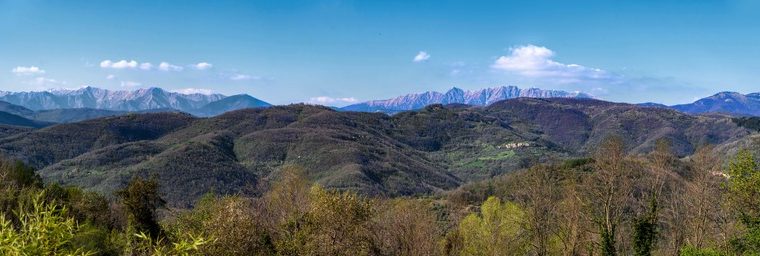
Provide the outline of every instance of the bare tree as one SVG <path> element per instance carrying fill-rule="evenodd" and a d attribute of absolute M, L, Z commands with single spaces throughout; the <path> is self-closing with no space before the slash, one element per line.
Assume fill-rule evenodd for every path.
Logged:
<path fill-rule="evenodd" d="M 625 158 L 625 150 L 622 140 L 618 137 L 609 137 L 604 140 L 594 154 L 595 161 L 595 173 L 587 181 L 586 187 L 587 191 L 587 197 L 591 200 L 589 205 L 592 220 L 599 228 L 600 241 L 598 245 L 603 255 L 616 255 L 618 250 L 616 243 L 618 238 L 617 231 L 622 221 L 624 209 L 628 199 L 631 195 L 631 186 L 626 167 L 624 162 Z"/>
<path fill-rule="evenodd" d="M 556 254 L 550 247 L 550 240 L 558 235 L 559 231 L 558 226 L 558 207 L 560 207 L 561 195 L 561 187 L 560 183 L 561 179 L 559 171 L 548 166 L 538 165 L 528 170 L 521 179 L 520 185 L 522 189 L 517 190 L 516 196 L 525 206 L 527 213 L 525 222 L 527 230 L 531 237 L 531 246 L 536 255 L 545 255 Z"/>

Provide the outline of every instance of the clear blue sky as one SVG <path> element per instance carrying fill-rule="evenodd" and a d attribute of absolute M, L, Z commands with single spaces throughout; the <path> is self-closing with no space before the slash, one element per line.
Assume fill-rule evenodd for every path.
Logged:
<path fill-rule="evenodd" d="M 342 106 L 352 101 L 386 98 L 402 94 L 430 90 L 444 91 L 453 86 L 469 89 L 506 85 L 587 92 L 608 100 L 630 102 L 656 101 L 670 104 L 686 102 L 721 91 L 731 90 L 744 93 L 760 91 L 760 5 L 750 1 L 411 1 L 115 1 L 74 1 L 0 0 L 0 90 L 23 91 L 53 88 L 73 88 L 89 85 L 111 89 L 128 89 L 152 86 L 173 90 L 209 90 L 226 94 L 246 93 L 276 104 L 309 101 Z"/>

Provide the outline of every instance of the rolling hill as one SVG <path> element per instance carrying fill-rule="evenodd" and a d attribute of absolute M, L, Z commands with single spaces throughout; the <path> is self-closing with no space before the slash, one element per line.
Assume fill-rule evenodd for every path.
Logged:
<path fill-rule="evenodd" d="M 369 195 L 393 196 L 423 194 L 454 188 L 465 182 L 480 180 L 541 162 L 586 156 L 607 136 L 618 135 L 625 141 L 629 152 L 634 154 L 650 152 L 658 138 L 670 138 L 677 155 L 690 155 L 699 145 L 731 143 L 742 140 L 753 132 L 737 125 L 731 118 L 722 116 L 692 116 L 673 110 L 607 102 L 590 99 L 551 99 L 519 98 L 496 102 L 485 107 L 461 105 L 431 105 L 417 111 L 402 112 L 392 116 L 379 113 L 343 112 L 317 106 L 297 105 L 238 110 L 209 118 L 196 118 L 182 113 L 133 114 L 59 125 L 0 138 L 0 154 L 18 158 L 35 166 L 46 180 L 82 186 L 108 194 L 121 186 L 134 174 L 157 174 L 167 199 L 175 205 L 186 206 L 206 192 L 256 194 L 261 181 L 278 175 L 278 171 L 285 166 L 301 167 L 311 179 L 328 187 L 354 190 Z"/>

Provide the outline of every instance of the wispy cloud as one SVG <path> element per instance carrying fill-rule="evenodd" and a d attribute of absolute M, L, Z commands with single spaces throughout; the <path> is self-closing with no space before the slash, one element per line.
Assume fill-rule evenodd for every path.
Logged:
<path fill-rule="evenodd" d="M 180 66 L 174 65 L 170 63 L 166 62 L 161 62 L 158 67 L 159 70 L 164 71 L 181 71 L 184 69 Z"/>
<path fill-rule="evenodd" d="M 140 69 L 143 70 L 149 70 L 153 69 L 154 65 L 148 62 L 144 63 L 141 63 L 139 66 Z"/>
<path fill-rule="evenodd" d="M 205 62 L 202 62 L 192 65 L 195 69 L 200 70 L 206 70 L 211 68 L 214 66 L 210 63 Z"/>
<path fill-rule="evenodd" d="M 233 74 L 229 76 L 229 79 L 235 81 L 256 80 L 259 80 L 260 78 L 260 77 L 243 74 Z"/>
<path fill-rule="evenodd" d="M 27 67 L 23 66 L 18 66 L 11 70 L 12 74 L 13 73 L 20 76 L 32 75 L 36 75 L 45 74 L 45 70 L 35 66 L 31 66 Z"/>
<path fill-rule="evenodd" d="M 210 89 L 194 88 L 182 88 L 184 89 L 179 89 L 173 90 L 171 91 L 183 94 L 199 94 L 210 95 L 214 93 L 214 91 Z"/>
<path fill-rule="evenodd" d="M 40 87 L 51 87 L 49 86 L 59 87 L 68 84 L 64 81 L 60 81 L 55 79 L 43 77 L 35 77 L 35 78 L 27 82 L 27 84 Z"/>
<path fill-rule="evenodd" d="M 110 74 L 106 76 L 107 81 L 108 80 L 112 80 L 116 78 L 116 76 L 112 74 Z"/>
<path fill-rule="evenodd" d="M 351 97 L 343 97 L 335 98 L 327 96 L 320 96 L 316 97 L 311 97 L 308 101 L 307 103 L 313 104 L 326 105 L 343 105 L 350 104 L 358 102 L 357 98 Z"/>
<path fill-rule="evenodd" d="M 413 62 L 422 62 L 428 60 L 431 56 L 431 55 L 424 51 L 420 51 L 413 59 Z"/>
<path fill-rule="evenodd" d="M 166 61 L 160 62 L 157 66 L 149 62 L 141 62 L 134 60 L 122 60 L 116 61 L 108 60 L 104 60 L 98 65 L 102 68 L 107 69 L 131 69 L 135 70 L 137 69 L 147 71 L 156 69 L 162 71 L 181 71 L 185 69 L 181 66 L 172 64 Z M 206 69 L 211 67 L 209 63 L 202 62 L 191 66 L 201 69 Z"/>
<path fill-rule="evenodd" d="M 613 81 L 618 80 L 622 77 L 617 74 L 600 69 L 588 67 L 576 64 L 566 64 L 553 60 L 555 52 L 545 47 L 530 45 L 515 47 L 510 49 L 510 54 L 506 56 L 501 56 L 490 66 L 494 69 L 511 72 L 527 77 L 534 78 L 550 79 L 552 82 L 563 83 L 574 83 L 592 80 L 601 81 Z"/>
<path fill-rule="evenodd" d="M 138 87 L 142 85 L 143 84 L 138 82 L 132 81 L 121 81 L 120 83 L 121 87 L 129 88 L 133 88 Z"/>

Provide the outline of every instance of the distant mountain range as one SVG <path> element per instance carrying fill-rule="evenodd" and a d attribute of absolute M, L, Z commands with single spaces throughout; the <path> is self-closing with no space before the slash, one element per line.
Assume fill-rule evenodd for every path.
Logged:
<path fill-rule="evenodd" d="M 128 113 L 183 112 L 202 117 L 216 116 L 230 111 L 249 108 L 270 107 L 271 104 L 246 94 L 227 96 L 220 94 L 186 94 L 166 91 L 160 88 L 150 88 L 131 91 L 118 91 L 89 87 L 74 90 L 57 90 L 34 92 L 10 92 L 0 91 L 0 125 L 7 125 L 38 128 L 58 123 L 69 123 L 103 117 L 123 115 Z M 339 111 L 398 113 L 405 111 L 418 110 L 434 104 L 454 104 L 476 106 L 487 106 L 503 100 L 517 98 L 594 98 L 590 94 L 579 92 L 569 92 L 557 90 L 545 90 L 536 88 L 522 89 L 515 86 L 503 86 L 476 90 L 464 90 L 455 87 L 444 93 L 432 91 L 401 96 L 390 99 L 369 101 L 335 109 Z M 760 93 L 741 94 L 734 92 L 722 92 L 687 104 L 670 106 L 657 103 L 642 103 L 637 106 L 672 109 L 691 114 L 717 113 L 738 116 L 760 116 Z"/>
<path fill-rule="evenodd" d="M 272 105 L 249 96 L 235 95 L 232 104 L 211 104 L 229 97 L 219 94 L 185 94 L 166 91 L 160 88 L 149 88 L 130 91 L 116 91 L 91 87 L 86 87 L 75 90 L 56 90 L 36 92 L 10 92 L 0 91 L 0 101 L 20 106 L 32 111 L 36 111 L 60 109 L 90 109 L 129 112 L 135 112 L 151 110 L 171 109 L 201 116 L 210 116 L 241 108 L 258 107 L 267 107 Z"/>
<path fill-rule="evenodd" d="M 503 86 L 499 87 L 465 91 L 455 87 L 444 93 L 432 91 L 414 94 L 410 94 L 390 99 L 370 101 L 347 106 L 339 109 L 345 111 L 376 112 L 393 113 L 424 108 L 426 106 L 434 104 L 461 104 L 477 106 L 486 106 L 502 100 L 522 97 L 533 98 L 592 98 L 591 95 L 580 92 L 570 92 L 555 90 L 545 90 L 536 88 L 522 89 L 515 86 Z"/>

